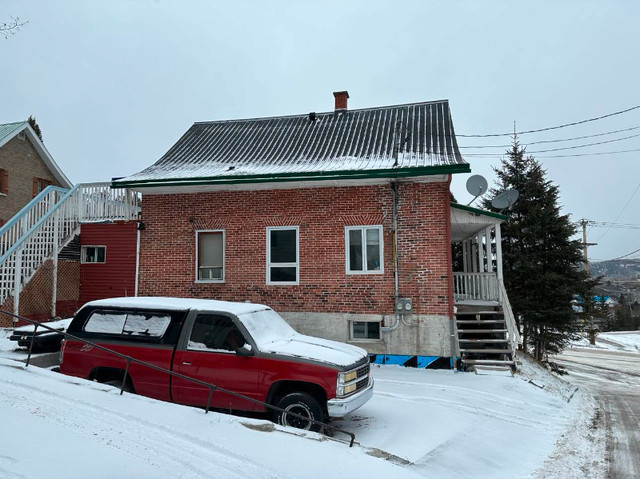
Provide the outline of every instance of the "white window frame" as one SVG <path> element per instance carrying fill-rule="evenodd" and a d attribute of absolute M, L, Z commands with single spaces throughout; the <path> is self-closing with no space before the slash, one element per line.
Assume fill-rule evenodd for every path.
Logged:
<path fill-rule="evenodd" d="M 105 264 L 107 261 L 107 249 L 106 245 L 82 245 L 81 248 L 81 264 Z M 86 249 L 88 248 L 104 248 L 104 261 L 100 262 L 96 261 L 88 262 L 86 259 Z"/>
<path fill-rule="evenodd" d="M 363 341 L 361 342 L 382 341 L 382 321 L 363 321 L 349 320 L 350 337 L 350 341 L 356 341 L 354 342 Z M 365 336 L 367 335 L 366 333 L 368 330 L 368 324 L 375 323 L 379 325 L 378 334 L 378 338 L 356 338 L 354 334 L 354 323 L 363 323 L 366 325 L 365 330 Z"/>
<path fill-rule="evenodd" d="M 299 226 L 281 226 L 277 227 L 266 227 L 266 285 L 299 285 L 300 263 L 299 234 Z M 277 231 L 280 230 L 295 230 L 296 234 L 296 262 L 280 263 L 272 263 L 270 256 L 271 231 Z M 293 282 L 281 282 L 277 281 L 275 282 L 270 280 L 270 272 L 272 267 L 296 267 L 296 280 Z"/>
<path fill-rule="evenodd" d="M 345 264 L 346 274 L 351 275 L 376 274 L 384 274 L 384 250 L 383 227 L 382 225 L 363 225 L 361 226 L 349 226 L 345 227 Z M 367 270 L 366 243 L 366 234 L 363 233 L 368 229 L 377 229 L 379 233 L 380 245 L 380 270 Z M 359 271 L 352 271 L 350 268 L 349 233 L 354 230 L 358 230 L 361 231 L 362 239 L 362 246 L 363 270 Z"/>
<path fill-rule="evenodd" d="M 224 229 L 207 230 L 195 230 L 195 283 L 224 283 L 226 275 L 226 233 Z M 217 279 L 213 278 L 207 279 L 200 279 L 199 274 L 199 233 L 222 233 L 222 279 Z"/>

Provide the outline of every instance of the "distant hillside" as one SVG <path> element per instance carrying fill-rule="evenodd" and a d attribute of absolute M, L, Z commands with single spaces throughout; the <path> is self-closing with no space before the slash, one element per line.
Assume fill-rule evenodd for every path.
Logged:
<path fill-rule="evenodd" d="M 622 259 L 620 260 L 612 260 L 596 262 L 591 262 L 589 266 L 590 270 L 592 276 L 604 276 L 609 278 L 632 279 L 636 279 L 640 277 L 640 259 Z"/>

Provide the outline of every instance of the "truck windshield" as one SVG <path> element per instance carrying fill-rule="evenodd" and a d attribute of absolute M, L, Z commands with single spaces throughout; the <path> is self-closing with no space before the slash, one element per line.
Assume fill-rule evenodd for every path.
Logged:
<path fill-rule="evenodd" d="M 293 338 L 297 333 L 285 320 L 274 311 L 269 308 L 264 310 L 243 314 L 238 316 L 241 321 L 253 338 L 257 346 L 262 349 L 266 345 L 275 341 L 282 340 L 287 340 Z"/>

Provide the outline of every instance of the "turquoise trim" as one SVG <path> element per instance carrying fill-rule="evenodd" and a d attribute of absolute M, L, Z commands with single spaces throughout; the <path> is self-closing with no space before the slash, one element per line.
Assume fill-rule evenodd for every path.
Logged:
<path fill-rule="evenodd" d="M 325 172 L 297 173 L 287 173 L 256 175 L 208 177 L 201 177 L 178 179 L 119 180 L 112 183 L 111 188 L 127 187 L 133 188 L 179 186 L 191 186 L 215 184 L 233 184 L 305 181 L 336 180 L 381 178 L 397 178 L 417 176 L 427 176 L 443 174 L 466 173 L 470 172 L 469 164 L 456 164 L 454 165 L 443 165 L 428 167 L 408 167 L 393 169 L 371 170 L 366 171 L 352 170 Z"/>
<path fill-rule="evenodd" d="M 47 219 L 56 211 L 57 211 L 66 200 L 70 196 L 77 190 L 79 185 L 75 185 L 71 190 L 64 190 L 66 193 L 54 207 L 53 207 L 42 217 L 26 232 L 0 257 L 0 264 L 4 263 L 9 256 L 14 253 L 17 248 Z M 41 194 L 45 192 L 50 187 L 46 187 Z"/>
<path fill-rule="evenodd" d="M 497 213 L 479 209 L 464 205 L 452 202 L 450 207 L 457 209 L 484 216 L 492 217 L 498 219 L 505 221 L 509 218 L 504 215 Z"/>
<path fill-rule="evenodd" d="M 51 185 L 49 185 L 30 201 L 18 212 L 6 223 L 0 228 L 0 237 L 12 226 L 20 220 L 28 211 L 51 191 L 65 192 L 69 191 L 67 189 Z"/>

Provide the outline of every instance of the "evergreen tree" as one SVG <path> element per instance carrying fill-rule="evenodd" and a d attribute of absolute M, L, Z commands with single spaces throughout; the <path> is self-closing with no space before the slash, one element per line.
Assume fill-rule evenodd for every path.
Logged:
<path fill-rule="evenodd" d="M 28 121 L 29 124 L 36 134 L 40 140 L 41 141 L 43 141 L 41 130 L 34 116 L 29 116 Z"/>
<path fill-rule="evenodd" d="M 584 270 L 580 241 L 570 239 L 577 231 L 567 215 L 562 215 L 558 203 L 559 188 L 546 179 L 546 173 L 539 163 L 522 148 L 514 136 L 512 147 L 502 160 L 501 167 L 494 169 L 498 177 L 497 188 L 492 190 L 492 196 L 505 189 L 513 188 L 519 191 L 519 199 L 502 213 L 508 215 L 508 220 L 502 225 L 504 281 L 514 313 L 519 323 L 523 323 L 525 348 L 532 345 L 536 359 L 544 359 L 548 353 L 557 353 L 579 331 L 580 325 L 571 303 L 574 294 L 590 298 L 594 283 Z M 497 211 L 488 200 L 484 200 L 484 207 L 490 210 Z"/>

